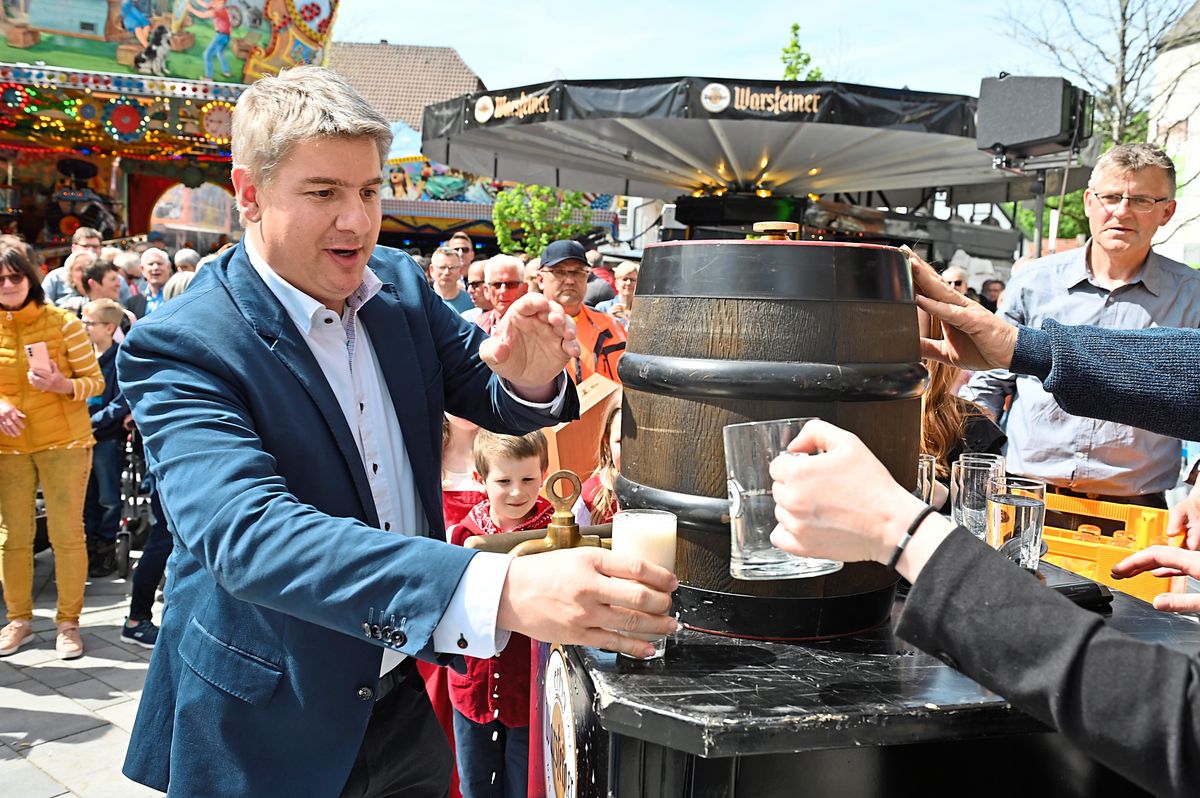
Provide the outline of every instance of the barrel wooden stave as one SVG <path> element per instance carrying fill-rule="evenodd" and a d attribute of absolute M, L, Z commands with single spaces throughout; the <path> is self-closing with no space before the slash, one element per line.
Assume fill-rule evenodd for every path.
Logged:
<path fill-rule="evenodd" d="M 685 251 L 668 265 L 684 285 L 672 285 L 673 295 L 639 294 L 637 322 L 632 327 L 622 375 L 629 364 L 683 359 L 685 388 L 635 386 L 626 378 L 622 419 L 622 474 L 635 483 L 691 496 L 722 500 L 727 497 L 721 428 L 729 424 L 783 417 L 819 417 L 857 433 L 902 485 L 915 486 L 920 420 L 920 396 L 872 401 L 761 396 L 696 396 L 688 392 L 705 388 L 731 363 L 829 364 L 831 391 L 842 377 L 839 367 L 848 364 L 879 364 L 885 371 L 920 362 L 917 320 L 905 263 L 897 251 L 845 252 L 830 247 L 814 266 L 812 251 L 714 245 L 712 252 Z M 794 580 L 742 581 L 729 576 L 730 536 L 728 524 L 709 524 L 702 529 L 680 524 L 677 570 L 683 586 L 743 596 L 828 600 L 891 589 L 896 574 L 876 564 L 854 563 L 829 576 Z M 788 298 L 777 296 L 684 296 L 676 291 L 687 285 L 688 271 L 705 270 L 701 284 L 722 266 L 723 256 L 732 256 L 727 268 L 767 269 L 785 282 L 797 282 L 793 269 L 807 269 L 799 289 L 821 294 L 816 298 Z M 842 300 L 838 296 L 868 294 L 874 291 L 906 297 L 907 301 Z M 654 290 L 655 259 L 648 249 L 640 280 Z M 756 272 L 757 292 L 773 277 Z M 805 386 L 821 391 L 823 378 Z M 859 257 L 865 253 L 872 260 L 864 266 Z M 793 253 L 807 262 L 793 264 Z"/>

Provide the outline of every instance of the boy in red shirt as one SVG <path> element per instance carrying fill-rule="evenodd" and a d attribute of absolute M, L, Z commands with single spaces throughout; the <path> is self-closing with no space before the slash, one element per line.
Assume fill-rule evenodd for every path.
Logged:
<path fill-rule="evenodd" d="M 450 696 L 454 711 L 455 748 L 461 791 L 464 798 L 483 798 L 498 794 L 510 798 L 524 798 L 527 794 L 531 641 L 526 637 L 514 633 L 500 654 L 490 659 L 467 658 L 466 674 L 450 673 Z M 548 444 L 540 430 L 523 436 L 504 436 L 481 430 L 474 443 L 476 479 L 484 484 L 487 499 L 475 505 L 461 523 L 450 528 L 450 541 L 461 546 L 469 536 L 547 527 L 553 514 L 553 506 L 539 494 L 548 466 Z"/>

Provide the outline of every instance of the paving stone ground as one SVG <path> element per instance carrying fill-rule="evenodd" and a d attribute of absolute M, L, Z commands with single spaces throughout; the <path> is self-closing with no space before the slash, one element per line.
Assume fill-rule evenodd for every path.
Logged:
<path fill-rule="evenodd" d="M 120 642 L 120 632 L 128 607 L 129 580 L 110 577 L 88 581 L 81 624 L 86 655 L 75 661 L 60 661 L 55 654 L 55 597 L 52 551 L 45 551 L 35 557 L 35 642 L 0 660 L 0 794 L 14 798 L 138 798 L 163 795 L 126 779 L 120 772 L 152 651 Z M 155 604 L 156 623 L 161 605 Z"/>

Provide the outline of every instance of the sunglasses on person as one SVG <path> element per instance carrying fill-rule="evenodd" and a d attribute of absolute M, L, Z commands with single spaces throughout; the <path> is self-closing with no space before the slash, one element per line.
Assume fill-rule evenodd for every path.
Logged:
<path fill-rule="evenodd" d="M 953 286 L 961 286 L 965 285 L 965 280 L 953 280 L 948 283 Z"/>
<path fill-rule="evenodd" d="M 17 273 L 5 273 L 0 275 L 0 285 L 7 284 L 5 283 L 15 286 L 20 285 L 26 278 L 25 274 Z"/>
<path fill-rule="evenodd" d="M 471 251 L 471 247 L 463 246 L 461 247 L 451 247 L 454 251 L 460 254 Z"/>
<path fill-rule="evenodd" d="M 481 280 L 476 280 L 474 281 L 468 281 L 466 284 L 468 289 L 473 290 L 479 289 L 485 285 L 485 281 Z"/>
<path fill-rule="evenodd" d="M 489 287 L 494 291 L 507 290 L 514 290 L 524 284 L 523 281 L 513 280 L 515 281 L 497 281 L 488 283 Z"/>

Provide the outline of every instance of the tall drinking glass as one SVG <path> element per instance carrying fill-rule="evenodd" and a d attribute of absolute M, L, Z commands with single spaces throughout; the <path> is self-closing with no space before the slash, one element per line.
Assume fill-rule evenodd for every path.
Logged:
<path fill-rule="evenodd" d="M 611 549 L 614 553 L 645 560 L 675 572 L 677 516 L 664 510 L 621 510 L 612 517 Z M 657 659 L 665 656 L 666 638 L 651 634 L 621 632 L 621 634 L 655 643 L 655 653 L 646 659 Z"/>
<path fill-rule="evenodd" d="M 1022 568 L 1037 573 L 1040 558 L 1045 512 L 1045 483 L 1039 480 L 1002 475 L 992 477 L 989 481 L 987 504 L 987 543 L 1020 564 Z"/>
<path fill-rule="evenodd" d="M 933 504 L 936 475 L 936 459 L 933 455 L 925 454 L 919 454 L 918 460 L 917 495 L 926 504 Z"/>
<path fill-rule="evenodd" d="M 732 540 L 730 572 L 734 578 L 748 580 L 805 578 L 829 574 L 842 569 L 843 563 L 832 560 L 795 556 L 773 546 L 769 536 L 777 524 L 769 465 L 777 457 L 784 452 L 810 418 L 793 418 L 725 426 L 723 433 L 727 468 Z"/>
<path fill-rule="evenodd" d="M 951 514 L 953 522 L 964 527 L 982 541 L 986 539 L 987 521 L 987 501 L 988 479 L 998 475 L 997 467 L 993 462 L 976 460 L 964 460 L 960 458 L 951 466 L 950 485 Z"/>
<path fill-rule="evenodd" d="M 1006 467 L 1006 461 L 1004 456 L 1000 454 L 977 452 L 965 452 L 959 455 L 959 460 L 972 461 L 980 461 L 989 462 L 993 464 L 997 471 L 996 476 L 1004 475 Z"/>

